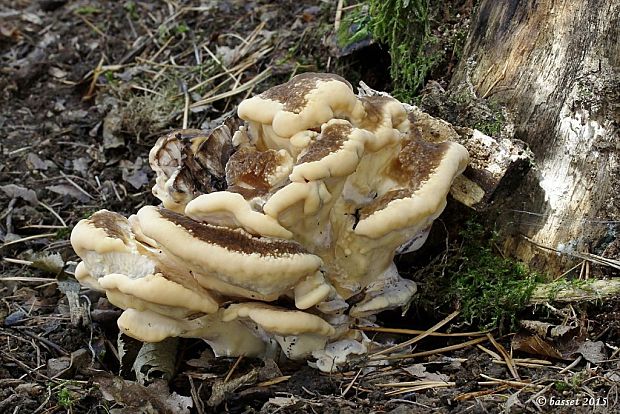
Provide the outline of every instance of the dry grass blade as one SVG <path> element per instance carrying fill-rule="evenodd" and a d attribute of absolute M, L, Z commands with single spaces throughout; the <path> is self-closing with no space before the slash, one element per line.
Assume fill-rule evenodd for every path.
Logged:
<path fill-rule="evenodd" d="M 490 333 L 487 333 L 487 337 L 501 355 L 506 362 L 508 368 L 512 375 L 515 379 L 520 380 L 520 377 L 516 369 L 515 363 L 512 358 L 501 344 L 498 343 Z"/>
<path fill-rule="evenodd" d="M 382 357 L 377 357 L 372 359 L 385 360 L 395 360 L 412 358 L 428 356 L 451 351 L 468 347 L 489 340 L 486 336 L 467 341 L 462 343 L 427 351 L 423 351 L 415 353 L 408 354 L 394 355 Z"/>
<path fill-rule="evenodd" d="M 359 369 L 357 373 L 352 380 L 348 385 L 341 395 L 342 397 L 346 396 L 346 395 L 353 386 L 362 371 L 362 369 Z"/>
<path fill-rule="evenodd" d="M 251 80 L 241 85 L 235 89 L 195 102 L 189 107 L 193 108 L 209 104 L 216 101 L 229 97 L 233 96 L 254 87 L 255 86 L 268 78 L 271 72 L 271 68 L 267 68 Z"/>
<path fill-rule="evenodd" d="M 441 321 L 423 333 L 411 339 L 383 350 L 377 352 L 373 354 L 371 358 L 391 352 L 411 345 L 418 342 L 431 334 L 442 327 L 457 316 L 459 314 L 459 310 L 453 312 Z"/>
<path fill-rule="evenodd" d="M 416 386 L 390 391 L 385 393 L 386 396 L 403 394 L 420 391 L 428 389 L 439 388 L 451 387 L 456 386 L 456 382 L 435 382 L 433 383 L 423 384 Z"/>
<path fill-rule="evenodd" d="M 232 376 L 234 372 L 243 358 L 245 356 L 241 355 L 240 355 L 230 369 L 226 376 L 224 380 L 224 383 L 228 382 Z"/>
<path fill-rule="evenodd" d="M 56 233 L 43 233 L 45 234 L 34 235 L 7 242 L 1 245 L 0 248 L 32 240 L 49 237 L 56 236 Z"/>
<path fill-rule="evenodd" d="M 486 390 L 476 391 L 460 394 L 455 397 L 455 401 L 466 401 L 471 399 L 494 394 L 505 390 L 509 388 L 506 384 L 499 387 L 491 390 Z"/>
<path fill-rule="evenodd" d="M 285 375 L 287 376 L 282 376 L 274 378 L 270 380 L 264 381 L 257 384 L 255 385 L 258 387 L 266 387 L 284 382 L 290 379 L 292 377 L 289 375 Z"/>
<path fill-rule="evenodd" d="M 480 374 L 480 376 L 490 381 L 479 381 L 477 385 L 493 385 L 504 384 L 509 386 L 523 388 L 521 387 L 544 388 L 544 386 L 527 382 L 522 381 L 518 381 L 506 380 L 494 378 L 484 374 Z"/>
<path fill-rule="evenodd" d="M 385 383 L 375 384 L 375 386 L 380 387 L 387 387 L 391 388 L 396 387 L 410 387 L 426 385 L 449 384 L 453 384 L 452 382 L 446 381 L 439 381 L 423 380 L 418 381 L 409 381 L 401 382 Z"/>
<path fill-rule="evenodd" d="M 391 333 L 407 335 L 417 335 L 426 333 L 427 331 L 422 330 L 406 329 L 393 328 L 373 327 L 356 326 L 355 329 L 366 332 Z M 474 332 L 445 333 L 439 332 L 430 332 L 427 336 L 440 337 L 477 337 L 486 335 L 486 332 L 482 331 L 478 331 Z"/>

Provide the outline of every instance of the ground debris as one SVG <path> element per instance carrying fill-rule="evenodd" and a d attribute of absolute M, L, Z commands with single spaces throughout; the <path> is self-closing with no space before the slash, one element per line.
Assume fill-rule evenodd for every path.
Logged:
<path fill-rule="evenodd" d="M 181 396 L 174 392 L 171 394 L 165 381 L 159 380 L 148 386 L 144 386 L 109 374 L 98 374 L 94 379 L 103 395 L 106 400 L 124 405 L 124 408 L 111 411 L 120 414 L 189 414 L 193 405 L 191 397 L 187 397 Z"/>

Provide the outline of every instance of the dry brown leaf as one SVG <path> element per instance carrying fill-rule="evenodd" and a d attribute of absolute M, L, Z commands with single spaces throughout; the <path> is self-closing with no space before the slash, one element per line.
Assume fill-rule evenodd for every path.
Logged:
<path fill-rule="evenodd" d="M 557 359 L 565 359 L 560 351 L 554 347 L 551 343 L 547 341 L 537 334 L 532 334 L 523 332 L 519 332 L 512 338 L 512 346 L 513 350 L 519 351 L 534 355 L 547 357 Z"/>
<path fill-rule="evenodd" d="M 105 399 L 125 406 L 123 413 L 164 414 L 190 414 L 190 409 L 193 405 L 192 398 L 181 396 L 176 393 L 170 393 L 165 381 L 160 380 L 146 387 L 134 382 L 125 380 L 119 377 L 108 374 L 99 374 L 94 380 L 98 385 Z"/>

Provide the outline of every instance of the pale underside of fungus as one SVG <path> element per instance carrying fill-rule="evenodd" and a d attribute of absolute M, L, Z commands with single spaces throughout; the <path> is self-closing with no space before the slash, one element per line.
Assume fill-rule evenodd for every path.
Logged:
<path fill-rule="evenodd" d="M 347 81 L 333 74 L 306 73 L 242 102 L 237 109 L 240 120 L 230 121 L 212 131 L 178 130 L 160 138 L 150 153 L 150 163 L 157 175 L 153 192 L 163 206 L 146 206 L 128 218 L 104 209 L 79 222 L 71 236 L 72 245 L 82 260 L 75 273 L 81 284 L 105 292 L 110 302 L 125 310 L 117 322 L 122 332 L 141 341 L 156 342 L 169 337 L 204 338 L 219 356 L 262 356 L 280 347 L 289 359 L 314 357 L 320 370 L 332 370 L 350 354 L 364 354 L 368 340 L 351 326 L 373 323 L 376 313 L 408 304 L 416 290 L 415 283 L 400 276 L 393 262 L 395 254 L 416 250 L 424 243 L 432 223 L 443 211 L 452 181 L 467 167 L 468 152 L 455 142 L 429 142 L 414 131 L 401 102 L 386 96 L 358 97 Z"/>

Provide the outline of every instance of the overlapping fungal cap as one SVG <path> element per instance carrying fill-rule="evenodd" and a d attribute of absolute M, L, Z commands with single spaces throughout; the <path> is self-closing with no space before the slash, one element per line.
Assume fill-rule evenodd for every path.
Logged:
<path fill-rule="evenodd" d="M 152 192 L 163 202 L 163 207 L 145 206 L 128 219 L 104 210 L 77 225 L 71 240 L 82 261 L 75 275 L 86 286 L 105 291 L 110 301 L 125 310 L 118 323 L 124 333 L 145 341 L 158 341 L 171 336 L 204 338 L 218 355 L 261 355 L 277 342 L 288 358 L 316 357 L 316 367 L 329 372 L 351 355 L 366 352 L 367 338 L 351 329 L 352 323 L 372 323 L 377 312 L 405 306 L 416 292 L 416 284 L 398 275 L 393 255 L 421 247 L 433 221 L 443 211 L 452 181 L 462 172 L 468 161 L 467 151 L 457 143 L 422 140 L 401 102 L 388 96 L 356 97 L 349 83 L 337 75 L 309 73 L 300 75 L 241 103 L 237 111 L 246 124 L 233 128 L 230 123 L 207 134 L 193 129 L 173 132 L 160 139 L 151 152 L 150 161 L 158 176 Z"/>
<path fill-rule="evenodd" d="M 465 169 L 468 161 L 467 151 L 462 145 L 450 142 L 432 143 L 416 140 L 406 140 L 397 155 L 384 170 L 385 177 L 394 183 L 393 187 L 382 193 L 378 193 L 374 200 L 360 209 L 360 217 L 354 232 L 358 234 L 374 238 L 380 237 L 390 232 L 411 228 L 416 233 L 425 228 L 443 211 L 446 203 L 446 195 L 455 177 Z"/>
<path fill-rule="evenodd" d="M 299 243 L 273 238 L 255 237 L 240 229 L 232 229 L 199 222 L 188 217 L 168 210 L 151 206 L 144 206 L 137 214 L 144 235 L 157 241 L 159 247 L 168 255 L 185 264 L 195 274 L 198 281 L 207 289 L 212 288 L 208 280 L 217 279 L 223 283 L 268 297 L 276 298 L 284 291 L 291 289 L 298 281 L 317 272 L 322 263 L 319 257 L 309 253 Z"/>
<path fill-rule="evenodd" d="M 354 93 L 350 84 L 338 75 L 318 73 L 305 73 L 296 76 L 286 83 L 274 87 L 259 95 L 243 101 L 238 108 L 239 118 L 248 121 L 250 135 L 253 136 L 255 145 L 261 150 L 269 148 L 274 149 L 284 148 L 296 155 L 299 147 L 303 148 L 313 135 L 312 130 L 318 128 L 324 123 L 333 118 L 345 118 L 353 120 L 363 119 L 364 113 L 363 106 Z"/>

